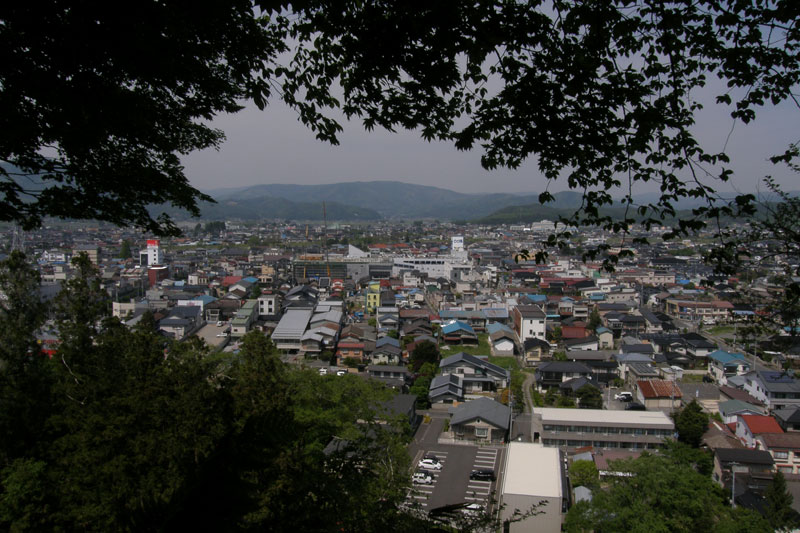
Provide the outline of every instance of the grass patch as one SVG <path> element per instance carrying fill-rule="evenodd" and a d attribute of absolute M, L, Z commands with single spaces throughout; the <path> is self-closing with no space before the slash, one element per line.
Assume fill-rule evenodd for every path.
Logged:
<path fill-rule="evenodd" d="M 701 383 L 704 375 L 700 374 L 690 374 L 684 373 L 681 382 L 684 383 Z"/>
<path fill-rule="evenodd" d="M 512 370 L 519 370 L 519 366 L 517 361 L 515 357 L 511 356 L 490 356 L 488 359 L 489 362 L 505 369 Z"/>
<path fill-rule="evenodd" d="M 479 342 L 477 346 L 450 345 L 450 352 L 453 353 L 463 352 L 472 355 L 482 355 L 487 356 L 491 354 L 491 352 L 488 340 L 488 334 L 479 334 L 478 338 Z"/>

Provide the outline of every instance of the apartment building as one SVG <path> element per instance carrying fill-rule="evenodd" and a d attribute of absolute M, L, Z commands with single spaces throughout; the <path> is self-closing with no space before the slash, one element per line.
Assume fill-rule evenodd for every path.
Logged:
<path fill-rule="evenodd" d="M 544 446 L 548 446 L 574 449 L 589 446 L 599 449 L 622 449 L 639 450 L 660 448 L 665 438 L 674 438 L 675 429 L 672 419 L 666 414 L 660 411 L 643 411 L 580 409 L 539 408 L 534 411 L 534 417 L 541 416 L 541 441 Z"/>

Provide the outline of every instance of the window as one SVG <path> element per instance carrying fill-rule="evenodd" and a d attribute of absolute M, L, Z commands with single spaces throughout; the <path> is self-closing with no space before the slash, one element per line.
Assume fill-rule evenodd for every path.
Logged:
<path fill-rule="evenodd" d="M 774 458 L 777 459 L 787 460 L 788 458 L 788 452 L 786 451 L 775 451 L 774 454 Z"/>
<path fill-rule="evenodd" d="M 475 430 L 475 434 L 476 438 L 487 438 L 488 436 L 488 428 L 484 428 L 476 427 Z"/>

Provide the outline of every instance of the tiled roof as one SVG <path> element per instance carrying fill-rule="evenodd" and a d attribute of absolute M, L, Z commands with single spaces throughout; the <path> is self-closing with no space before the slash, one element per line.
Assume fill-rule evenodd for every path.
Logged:
<path fill-rule="evenodd" d="M 767 448 L 773 449 L 778 448 L 796 449 L 800 448 L 800 432 L 789 432 L 787 433 L 770 433 L 759 436 L 759 439 L 763 441 Z"/>
<path fill-rule="evenodd" d="M 671 397 L 676 398 L 681 398 L 682 396 L 681 390 L 677 387 L 673 381 L 659 380 L 652 380 L 648 381 L 638 381 L 637 384 L 645 399 L 663 398 L 667 398 Z"/>
<path fill-rule="evenodd" d="M 782 429 L 774 418 L 770 416 L 758 415 L 740 415 L 740 418 L 747 426 L 753 434 L 772 433 L 783 433 Z"/>

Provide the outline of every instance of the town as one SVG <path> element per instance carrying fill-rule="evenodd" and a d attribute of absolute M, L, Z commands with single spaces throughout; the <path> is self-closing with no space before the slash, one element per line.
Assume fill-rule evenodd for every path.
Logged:
<path fill-rule="evenodd" d="M 41 279 L 41 300 L 49 302 L 75 273 L 70 259 L 87 254 L 111 303 L 109 314 L 131 329 L 149 312 L 163 338 L 178 342 L 199 339 L 214 353 L 236 355 L 251 331 L 268 337 L 288 367 L 310 370 L 326 380 L 360 379 L 381 383 L 395 392 L 390 409 L 408 423 L 413 436 L 406 447 L 411 461 L 405 507 L 426 516 L 450 522 L 453 515 L 489 514 L 514 531 L 562 531 L 570 507 L 592 500 L 608 481 L 628 474 L 629 461 L 661 451 L 666 443 L 677 439 L 708 451 L 714 462 L 710 476 L 735 506 L 763 511 L 769 486 L 780 472 L 796 504 L 800 503 L 800 384 L 794 372 L 800 351 L 793 324 L 764 326 L 765 308 L 783 292 L 781 262 L 766 259 L 755 269 L 722 276 L 702 259 L 712 237 L 701 234 L 695 239 L 632 244 L 609 232 L 573 229 L 568 248 L 550 250 L 546 259 L 520 256 L 519 250 L 538 250 L 554 228 L 554 222 L 494 226 L 421 220 L 396 223 L 211 222 L 185 225 L 183 237 L 160 239 L 104 224 L 55 222 L 31 233 L 6 228 L 7 253 L 19 249 L 35 260 Z M 44 354 L 58 354 L 60 332 L 51 320 L 36 335 Z M 599 261 L 583 260 L 584 252 L 603 244 L 607 255 L 620 254 L 611 272 Z M 699 433 L 692 434 L 692 416 L 703 421 Z M 667 229 L 649 231 L 656 238 Z"/>

